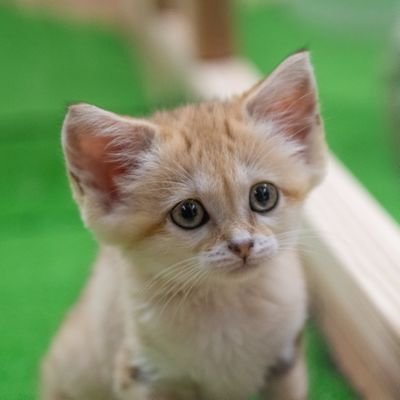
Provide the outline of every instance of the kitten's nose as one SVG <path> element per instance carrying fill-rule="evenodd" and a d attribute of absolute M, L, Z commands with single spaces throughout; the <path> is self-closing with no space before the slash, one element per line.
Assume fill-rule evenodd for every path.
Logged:
<path fill-rule="evenodd" d="M 237 241 L 233 241 L 233 240 L 228 242 L 228 248 L 235 254 L 241 258 L 245 260 L 248 256 L 251 250 L 254 246 L 254 241 L 250 239 L 246 239 L 246 240 Z"/>

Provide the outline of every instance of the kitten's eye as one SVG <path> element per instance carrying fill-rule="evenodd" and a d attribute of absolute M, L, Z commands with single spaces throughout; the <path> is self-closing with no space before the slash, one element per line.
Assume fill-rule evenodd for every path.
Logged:
<path fill-rule="evenodd" d="M 187 199 L 182 201 L 175 206 L 170 213 L 171 218 L 174 223 L 178 226 L 184 229 L 193 229 L 197 228 L 206 223 L 210 219 L 204 207 L 199 201 L 191 199 Z"/>
<path fill-rule="evenodd" d="M 261 182 L 253 186 L 250 191 L 250 206 L 253 211 L 261 213 L 270 211 L 275 208 L 278 202 L 279 196 L 278 189 L 271 183 L 265 182 Z"/>

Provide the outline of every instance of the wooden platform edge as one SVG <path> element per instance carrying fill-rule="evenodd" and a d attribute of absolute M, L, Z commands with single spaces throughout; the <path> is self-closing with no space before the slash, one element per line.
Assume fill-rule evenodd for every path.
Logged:
<path fill-rule="evenodd" d="M 301 242 L 305 244 L 302 254 L 309 284 L 313 309 L 322 328 L 334 350 L 334 356 L 354 385 L 366 399 L 399 399 L 400 393 L 400 231 L 398 226 L 383 209 L 342 165 L 332 155 L 328 176 L 321 186 L 311 195 L 305 210 L 305 233 Z"/>

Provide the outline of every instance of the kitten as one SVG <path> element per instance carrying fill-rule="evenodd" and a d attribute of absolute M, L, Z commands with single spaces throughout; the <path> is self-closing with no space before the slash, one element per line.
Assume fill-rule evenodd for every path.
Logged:
<path fill-rule="evenodd" d="M 301 400 L 307 397 L 306 369 L 299 340 L 306 316 L 306 294 L 296 249 L 296 242 L 303 203 L 308 193 L 324 176 L 326 150 L 313 71 L 306 51 L 288 57 L 271 75 L 241 96 L 227 100 L 188 105 L 168 112 L 159 112 L 148 119 L 122 117 L 87 104 L 72 105 L 65 119 L 62 136 L 67 167 L 74 195 L 85 223 L 101 243 L 100 253 L 88 285 L 54 341 L 43 365 L 43 400 L 244 400 L 257 393 L 264 399 Z"/>

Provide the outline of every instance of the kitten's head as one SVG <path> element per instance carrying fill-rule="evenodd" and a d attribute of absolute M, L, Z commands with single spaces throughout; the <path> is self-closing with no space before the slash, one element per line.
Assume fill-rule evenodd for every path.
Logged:
<path fill-rule="evenodd" d="M 191 105 L 167 112 L 160 112 L 146 120 L 118 116 L 89 105 L 81 104 L 70 107 L 63 129 L 63 144 L 73 191 L 87 226 L 103 241 L 121 246 L 128 255 L 134 255 L 136 267 L 158 274 L 171 270 L 207 272 L 209 276 L 246 276 L 250 270 L 256 270 L 292 245 L 299 222 L 301 207 L 307 194 L 323 177 L 325 166 L 325 146 L 314 77 L 308 54 L 304 52 L 289 57 L 271 75 L 241 96 L 225 102 L 213 102 Z"/>

